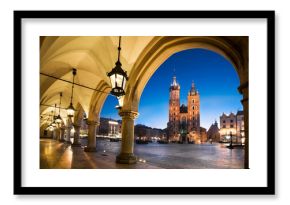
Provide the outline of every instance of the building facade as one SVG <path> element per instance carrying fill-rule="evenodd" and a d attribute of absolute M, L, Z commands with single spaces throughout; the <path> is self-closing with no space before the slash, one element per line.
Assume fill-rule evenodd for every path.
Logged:
<path fill-rule="evenodd" d="M 221 117 L 220 115 L 220 141 L 224 142 L 228 142 L 232 140 L 233 142 L 238 143 L 243 143 L 244 133 L 244 118 L 243 111 L 238 111 L 236 114 L 232 113 L 231 113 L 228 115 L 227 115 L 223 113 Z"/>
<path fill-rule="evenodd" d="M 164 138 L 165 134 L 166 131 L 161 129 L 149 127 L 141 124 L 138 124 L 134 126 L 134 129 L 135 139 L 139 140 L 150 141 L 156 141 Z"/>
<path fill-rule="evenodd" d="M 202 143 L 206 143 L 208 140 L 207 132 L 206 128 L 200 127 L 200 142 Z"/>
<path fill-rule="evenodd" d="M 208 140 L 211 142 L 219 142 L 221 141 L 220 136 L 220 129 L 219 129 L 217 121 L 214 121 L 216 122 L 212 124 L 209 129 L 207 133 Z"/>
<path fill-rule="evenodd" d="M 114 120 L 109 118 L 105 118 L 101 117 L 100 119 L 100 123 L 99 130 L 98 134 L 101 135 L 112 137 L 116 137 L 120 136 L 121 128 L 120 130 L 120 125 L 119 121 Z"/>
<path fill-rule="evenodd" d="M 187 106 L 183 104 L 180 107 L 180 85 L 177 83 L 175 75 L 169 90 L 170 91 L 169 104 L 169 121 L 167 125 L 169 141 L 174 142 L 188 143 L 186 142 L 201 143 L 200 130 L 200 99 L 199 94 L 195 87 L 193 82 L 187 97 Z"/>

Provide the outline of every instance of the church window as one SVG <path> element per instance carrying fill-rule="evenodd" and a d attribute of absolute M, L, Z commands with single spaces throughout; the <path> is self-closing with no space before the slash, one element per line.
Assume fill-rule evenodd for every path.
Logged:
<path fill-rule="evenodd" d="M 194 110 L 195 107 L 193 105 L 192 109 Z"/>

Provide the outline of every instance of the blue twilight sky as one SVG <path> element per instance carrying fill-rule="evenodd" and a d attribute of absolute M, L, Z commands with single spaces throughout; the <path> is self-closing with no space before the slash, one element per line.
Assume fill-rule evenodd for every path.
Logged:
<path fill-rule="evenodd" d="M 223 56 L 211 51 L 203 49 L 193 49 L 180 52 L 173 55 L 164 62 L 153 75 L 147 84 L 142 94 L 139 106 L 139 116 L 134 124 L 143 124 L 151 127 L 162 128 L 166 128 L 168 120 L 169 96 L 169 89 L 173 76 L 175 75 L 180 86 L 180 103 L 187 104 L 187 95 L 193 80 L 200 95 L 200 112 L 201 126 L 208 129 L 215 120 L 219 121 L 219 116 L 223 113 L 235 112 L 242 109 L 240 101 L 243 97 L 238 92 L 239 80 L 238 76 L 233 66 Z M 118 103 L 117 99 L 109 95 L 105 102 L 101 113 L 101 117 L 109 117 L 115 119 L 120 119 L 116 109 L 114 108 Z"/>

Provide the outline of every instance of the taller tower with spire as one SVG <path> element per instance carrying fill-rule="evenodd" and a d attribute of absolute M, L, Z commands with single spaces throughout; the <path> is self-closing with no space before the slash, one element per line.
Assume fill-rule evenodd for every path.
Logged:
<path fill-rule="evenodd" d="M 170 86 L 169 93 L 170 93 L 169 100 L 169 115 L 168 130 L 170 138 L 172 138 L 175 140 L 173 141 L 178 141 L 179 133 L 179 126 L 180 108 L 180 86 L 176 80 L 176 75 L 175 77 L 174 75 L 173 80 Z"/>

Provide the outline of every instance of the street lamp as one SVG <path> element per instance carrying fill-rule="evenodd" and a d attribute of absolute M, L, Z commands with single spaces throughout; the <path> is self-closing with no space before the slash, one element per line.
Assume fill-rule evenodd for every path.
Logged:
<path fill-rule="evenodd" d="M 78 71 L 74 68 L 72 69 L 73 79 L 72 90 L 70 104 L 68 108 L 67 109 L 67 116 L 69 117 L 73 117 L 74 115 L 75 110 L 73 106 L 72 99 L 73 101 L 73 95 L 74 83 L 74 79 L 77 72 Z"/>
<path fill-rule="evenodd" d="M 54 114 L 53 114 L 51 126 L 56 127 L 56 121 L 55 123 L 56 117 L 55 115 L 56 111 L 56 103 L 55 105 Z"/>
<path fill-rule="evenodd" d="M 230 132 L 230 144 L 228 148 L 231 149 L 233 149 L 232 140 L 232 132 Z"/>
<path fill-rule="evenodd" d="M 118 55 L 118 59 L 116 63 L 115 62 L 115 67 L 106 75 L 110 78 L 112 89 L 110 93 L 115 96 L 118 97 L 125 95 L 125 88 L 126 82 L 128 79 L 127 72 L 122 69 L 122 65 L 120 61 L 121 42 L 121 41 L 121 35 L 119 38 Z"/>
<path fill-rule="evenodd" d="M 61 101 L 62 93 L 61 91 L 60 96 L 60 100 L 59 109 L 59 113 L 55 121 L 56 123 L 60 124 L 62 121 L 60 114 Z"/>

